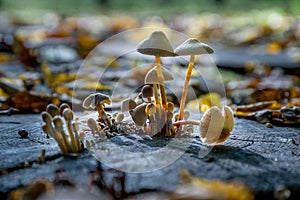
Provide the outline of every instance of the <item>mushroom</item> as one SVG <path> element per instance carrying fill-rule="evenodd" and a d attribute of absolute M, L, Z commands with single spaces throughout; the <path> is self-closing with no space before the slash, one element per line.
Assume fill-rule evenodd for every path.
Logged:
<path fill-rule="evenodd" d="M 115 118 L 115 122 L 116 124 L 120 124 L 123 120 L 125 116 L 123 113 L 118 113 Z"/>
<path fill-rule="evenodd" d="M 99 119 L 103 121 L 109 127 L 113 126 L 112 125 L 111 122 L 104 109 L 104 104 L 106 104 L 110 105 L 111 103 L 111 99 L 107 95 L 100 93 L 94 93 L 85 98 L 82 105 L 84 107 L 82 108 L 88 109 L 90 108 L 95 109 L 96 107 L 99 117 Z"/>
<path fill-rule="evenodd" d="M 78 152 L 79 152 L 83 151 L 83 147 L 81 137 L 80 139 L 79 128 L 79 123 L 77 122 L 72 122 L 72 128 L 75 136 L 75 140 L 77 147 Z"/>
<path fill-rule="evenodd" d="M 46 109 L 46 113 L 47 112 L 53 117 L 57 115 L 60 115 L 59 109 L 56 105 L 52 104 L 49 104 Z"/>
<path fill-rule="evenodd" d="M 123 99 L 121 106 L 121 111 L 123 112 L 127 112 L 127 111 L 131 112 L 135 107 L 136 109 L 137 104 L 136 103 L 133 99 L 129 98 L 124 100 Z"/>
<path fill-rule="evenodd" d="M 63 153 L 67 153 L 68 151 L 66 144 L 64 143 L 64 139 L 61 137 L 63 136 L 55 132 L 54 133 L 52 129 L 48 124 L 44 124 L 42 127 L 42 130 L 46 133 L 50 135 L 52 136 L 50 137 L 53 137 L 57 143 L 58 143 L 59 147 Z M 50 134 L 53 133 L 53 135 Z"/>
<path fill-rule="evenodd" d="M 161 31 L 154 31 L 144 40 L 139 43 L 137 47 L 137 51 L 142 54 L 151 55 L 155 56 L 156 60 L 157 72 L 158 81 L 160 88 L 161 98 L 161 102 L 159 102 L 165 109 L 167 103 L 165 90 L 164 85 L 164 80 L 160 59 L 160 57 L 163 57 L 176 56 L 173 51 L 173 48 L 165 34 Z"/>
<path fill-rule="evenodd" d="M 74 118 L 74 114 L 72 110 L 69 108 L 65 108 L 63 111 L 62 116 L 64 117 L 66 124 L 67 128 L 71 141 L 71 145 L 74 146 L 75 150 L 75 151 L 79 151 L 80 147 L 79 145 L 78 147 L 77 140 L 78 136 L 76 136 L 76 131 L 75 133 L 72 125 L 72 123 Z"/>
<path fill-rule="evenodd" d="M 188 87 L 189 82 L 194 64 L 194 59 L 195 55 L 204 54 L 210 54 L 214 52 L 212 48 L 208 45 L 204 43 L 199 42 L 198 40 L 194 38 L 190 38 L 177 47 L 174 51 L 177 54 L 182 56 L 186 55 L 190 55 L 190 59 L 187 71 L 183 89 L 181 101 L 180 103 L 179 120 L 183 119 L 185 103 L 186 103 L 186 99 Z"/>
<path fill-rule="evenodd" d="M 93 134 L 95 133 L 99 133 L 101 129 L 101 128 L 98 124 L 95 119 L 91 118 L 90 117 L 87 121 L 87 124 L 88 126 L 91 130 Z"/>
<path fill-rule="evenodd" d="M 144 82 L 146 84 L 153 84 L 154 94 L 156 103 L 158 103 L 159 102 L 157 90 L 157 84 L 159 84 L 159 79 L 157 71 L 159 67 L 155 66 L 146 74 Z M 172 74 L 167 70 L 163 68 L 162 67 L 162 71 L 163 79 L 166 81 L 170 81 L 174 79 Z"/>
<path fill-rule="evenodd" d="M 143 98 L 147 98 L 148 102 L 151 103 L 152 101 L 152 99 L 151 99 L 153 96 L 153 87 L 150 85 L 147 85 L 143 86 L 143 87 L 141 91 L 142 95 Z"/>
<path fill-rule="evenodd" d="M 204 114 L 201 120 L 200 125 L 200 135 L 201 139 L 204 143 L 211 144 L 218 144 L 224 142 L 230 135 L 233 129 L 234 123 L 234 119 L 232 110 L 227 106 L 224 106 L 221 111 L 218 107 L 214 106 L 207 110 Z"/>
<path fill-rule="evenodd" d="M 147 103 L 143 103 L 143 104 L 137 106 L 133 111 L 133 112 L 130 113 L 133 120 L 137 126 L 144 126 L 147 120 L 148 116 L 146 113 L 145 108 L 146 110 Z"/>
<path fill-rule="evenodd" d="M 63 125 L 63 121 L 61 117 L 60 116 L 56 116 L 53 118 L 53 122 L 55 127 L 56 132 L 57 132 L 62 136 L 63 140 L 66 145 L 68 152 L 75 152 L 75 148 L 77 147 L 71 145 L 69 141 L 69 140 L 68 136 L 64 130 Z"/>
<path fill-rule="evenodd" d="M 69 105 L 66 103 L 62 103 L 59 108 L 60 115 L 62 116 L 63 114 L 64 109 L 68 108 L 71 109 Z"/>

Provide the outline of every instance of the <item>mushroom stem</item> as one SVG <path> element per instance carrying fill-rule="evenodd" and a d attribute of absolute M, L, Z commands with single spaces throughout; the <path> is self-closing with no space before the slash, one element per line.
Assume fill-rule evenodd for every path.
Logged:
<path fill-rule="evenodd" d="M 194 125 L 199 126 L 200 125 L 200 121 L 192 120 L 182 120 L 174 122 L 173 121 L 173 125 L 176 126 L 185 125 L 189 124 L 190 125 Z"/>
<path fill-rule="evenodd" d="M 96 106 L 97 112 L 98 110 L 99 118 L 101 119 L 105 122 L 103 123 L 106 123 L 107 126 L 111 128 L 112 126 L 112 125 L 109 118 L 108 117 L 105 111 L 104 110 L 104 105 L 99 103 L 97 103 Z"/>
<path fill-rule="evenodd" d="M 186 101 L 187 92 L 188 90 L 188 86 L 191 75 L 193 69 L 194 63 L 194 55 L 192 55 L 191 54 L 190 59 L 187 71 L 183 89 L 182 96 L 180 104 L 179 119 L 180 120 L 182 120 L 184 115 L 184 109 Z"/>
<path fill-rule="evenodd" d="M 161 100 L 161 104 L 165 110 L 166 108 L 167 110 L 166 105 L 167 101 L 165 89 L 164 84 L 164 80 L 161 67 L 161 63 L 160 58 L 159 56 L 155 56 L 156 60 L 157 71 L 157 75 L 158 77 L 160 90 L 161 98 L 160 96 Z"/>
<path fill-rule="evenodd" d="M 157 84 L 153 84 L 154 93 L 155 99 L 156 104 L 160 104 L 160 100 L 159 102 L 157 87 L 159 86 Z"/>

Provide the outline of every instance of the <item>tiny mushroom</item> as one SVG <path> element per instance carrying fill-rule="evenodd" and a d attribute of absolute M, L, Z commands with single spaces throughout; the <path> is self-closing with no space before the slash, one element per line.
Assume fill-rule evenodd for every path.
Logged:
<path fill-rule="evenodd" d="M 46 109 L 46 113 L 47 112 L 53 117 L 57 115 L 60 115 L 59 109 L 56 105 L 52 104 L 49 104 Z"/>
<path fill-rule="evenodd" d="M 92 133 L 98 133 L 101 129 L 101 128 L 98 124 L 96 120 L 92 118 L 90 118 L 87 120 L 87 124 L 90 129 L 91 129 Z"/>
<path fill-rule="evenodd" d="M 166 103 L 167 103 L 165 90 L 164 86 L 164 82 L 162 69 L 160 59 L 160 57 L 166 57 L 175 56 L 177 55 L 173 52 L 173 48 L 165 34 L 161 31 L 154 31 L 144 40 L 139 43 L 137 47 L 137 51 L 142 54 L 151 55 L 155 56 L 156 60 L 157 72 L 158 81 L 160 88 L 161 97 L 161 101 L 160 103 L 164 106 L 162 107 L 166 107 Z"/>
<path fill-rule="evenodd" d="M 143 98 L 147 98 L 148 102 L 151 103 L 152 101 L 152 99 L 151 99 L 153 96 L 153 89 L 151 85 L 145 85 L 145 87 L 144 85 L 142 89 L 141 93 L 142 91 L 142 96 Z"/>
<path fill-rule="evenodd" d="M 64 106 L 63 104 L 64 109 L 59 108 L 53 104 L 49 104 L 47 107 L 47 111 L 42 112 L 41 115 L 43 122 L 45 122 L 42 126 L 42 130 L 49 136 L 53 137 L 55 139 L 63 153 L 77 153 L 83 151 L 82 140 L 79 136 L 79 128 L 78 123 L 74 121 L 74 114 L 72 110 L 71 110 L 69 106 Z M 66 127 L 68 131 L 68 135 L 65 131 L 64 127 Z"/>
<path fill-rule="evenodd" d="M 133 120 L 137 126 L 144 126 L 147 120 L 148 116 L 149 115 L 147 115 L 145 110 L 146 110 L 147 103 L 143 103 L 143 104 L 138 105 L 133 111 L 131 114 L 131 116 Z"/>
<path fill-rule="evenodd" d="M 136 109 L 137 104 L 136 103 L 133 99 L 129 98 L 128 98 L 124 100 L 123 99 L 121 106 L 121 111 L 123 112 L 127 112 L 127 111 L 131 112 L 135 107 Z"/>
<path fill-rule="evenodd" d="M 72 143 L 69 142 L 69 137 L 65 131 L 63 127 L 63 123 L 64 125 L 62 118 L 60 116 L 56 116 L 53 118 L 53 122 L 55 127 L 56 132 L 59 133 L 62 137 L 65 145 L 66 145 L 68 153 L 69 152 L 76 152 L 76 146 L 72 146 Z"/>
<path fill-rule="evenodd" d="M 201 120 L 200 125 L 200 136 L 202 141 L 207 144 L 219 144 L 225 141 L 230 135 L 233 129 L 234 123 L 234 119 L 232 110 L 227 106 L 224 106 L 221 111 L 218 107 L 214 106 L 207 110 L 204 114 Z"/>
<path fill-rule="evenodd" d="M 194 64 L 194 59 L 195 55 L 204 54 L 210 54 L 214 52 L 212 48 L 208 45 L 204 43 L 199 42 L 198 40 L 194 38 L 190 38 L 177 47 L 174 51 L 177 54 L 181 56 L 190 55 L 190 59 L 188 67 L 184 84 L 180 106 L 179 116 L 179 120 L 183 120 L 184 109 L 186 101 L 188 86 L 192 71 Z"/>
<path fill-rule="evenodd" d="M 110 119 L 107 115 L 104 109 L 104 104 L 106 104 L 110 105 L 111 103 L 111 99 L 107 95 L 100 93 L 94 93 L 85 98 L 82 105 L 84 107 L 82 108 L 88 109 L 90 108 L 95 109 L 96 107 L 99 117 L 99 119 L 104 121 L 105 124 L 109 127 L 113 126 L 112 125 Z"/>
<path fill-rule="evenodd" d="M 72 122 L 73 124 L 74 115 L 73 111 L 69 108 L 66 108 L 64 109 L 62 114 L 65 120 L 67 128 L 71 141 L 72 146 L 74 146 L 75 150 L 75 151 L 79 151 L 80 148 L 77 143 L 76 138 L 77 138 L 79 137 L 74 134 L 76 134 L 73 129 Z"/>
<path fill-rule="evenodd" d="M 153 84 L 154 94 L 156 103 L 158 103 L 159 102 L 158 97 L 157 88 L 157 84 L 159 84 L 159 79 L 157 71 L 158 70 L 157 66 L 155 66 L 146 74 L 144 82 L 146 84 Z M 172 74 L 167 70 L 163 68 L 162 71 L 162 75 L 164 80 L 167 81 L 172 81 L 174 79 Z"/>

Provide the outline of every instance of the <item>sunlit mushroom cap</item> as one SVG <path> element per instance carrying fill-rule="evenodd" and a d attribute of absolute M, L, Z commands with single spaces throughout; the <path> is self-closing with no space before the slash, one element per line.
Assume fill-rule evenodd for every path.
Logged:
<path fill-rule="evenodd" d="M 136 102 L 132 99 L 128 98 L 128 99 L 123 100 L 121 106 L 121 110 L 122 112 L 126 112 L 132 110 L 137 106 Z"/>
<path fill-rule="evenodd" d="M 214 106 L 207 110 L 204 114 L 201 120 L 200 127 L 200 136 L 202 141 L 208 144 L 219 144 L 225 141 L 230 135 L 233 129 L 234 123 L 234 119 L 232 110 L 227 106 L 224 106 L 221 111 L 218 107 Z"/>
<path fill-rule="evenodd" d="M 145 84 L 155 84 L 159 83 L 159 80 L 157 74 L 157 68 L 156 66 L 153 68 L 146 74 L 145 79 Z M 167 70 L 166 69 L 162 67 L 162 70 L 164 81 L 170 81 L 174 79 L 173 75 Z"/>
<path fill-rule="evenodd" d="M 153 104 L 152 103 L 148 103 L 145 108 L 145 113 L 147 116 L 152 115 L 156 113 L 156 106 Z"/>
<path fill-rule="evenodd" d="M 193 55 L 206 54 L 210 54 L 214 52 L 212 48 L 208 45 L 204 43 L 202 43 L 196 39 L 194 38 L 190 38 L 177 47 L 174 51 L 175 54 L 182 55 Z"/>
<path fill-rule="evenodd" d="M 97 103 L 102 104 L 109 104 L 107 105 L 111 104 L 111 99 L 107 95 L 100 93 L 95 93 L 93 94 L 92 94 L 85 98 L 82 105 L 83 107 L 83 108 L 87 109 L 92 108 L 94 109 Z"/>
<path fill-rule="evenodd" d="M 73 120 L 74 119 L 74 115 L 73 111 L 69 108 L 65 108 L 67 109 L 64 109 L 63 114 L 62 114 L 65 119 L 68 120 Z"/>
<path fill-rule="evenodd" d="M 137 51 L 140 53 L 148 55 L 160 56 L 161 57 L 176 56 L 173 51 L 173 48 L 165 34 L 161 31 L 154 31 L 144 40 L 139 43 L 137 47 Z"/>
<path fill-rule="evenodd" d="M 131 116 L 133 120 L 137 126 L 144 126 L 145 122 L 146 124 L 147 118 L 148 117 L 145 112 L 145 110 L 147 105 L 148 104 L 144 103 L 140 105 L 139 105 L 135 108 L 131 114 Z"/>

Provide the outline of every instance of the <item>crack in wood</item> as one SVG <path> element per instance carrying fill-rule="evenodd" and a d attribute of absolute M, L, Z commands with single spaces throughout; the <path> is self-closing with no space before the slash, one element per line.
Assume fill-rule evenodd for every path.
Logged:
<path fill-rule="evenodd" d="M 4 175 L 10 173 L 14 171 L 31 167 L 34 164 L 43 164 L 48 161 L 52 161 L 64 156 L 66 155 L 59 153 L 56 154 L 48 156 L 45 156 L 44 162 L 40 162 L 36 159 L 37 160 L 26 161 L 18 164 L 12 167 L 0 169 L 0 175 Z"/>

